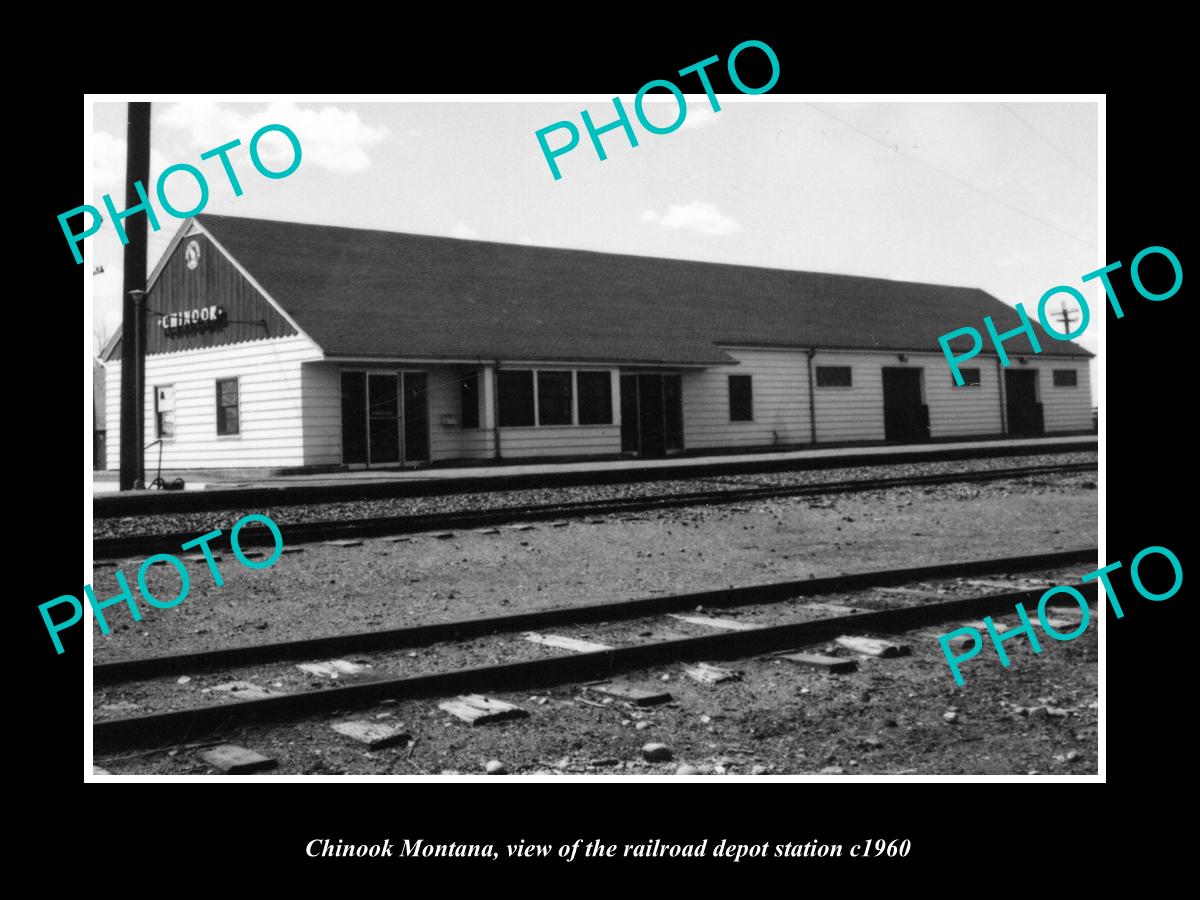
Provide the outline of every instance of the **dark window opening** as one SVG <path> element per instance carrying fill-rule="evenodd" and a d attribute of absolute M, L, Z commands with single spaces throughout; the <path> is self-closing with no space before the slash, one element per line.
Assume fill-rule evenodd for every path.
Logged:
<path fill-rule="evenodd" d="M 953 374 L 951 374 L 952 387 L 981 386 L 980 368 L 964 368 L 960 370 L 963 381 L 963 385 L 954 384 Z"/>
<path fill-rule="evenodd" d="M 479 374 L 475 372 L 464 377 L 460 382 L 461 428 L 479 428 Z"/>
<path fill-rule="evenodd" d="M 850 366 L 816 366 L 816 387 L 852 387 L 852 370 Z"/>
<path fill-rule="evenodd" d="M 239 395 L 237 378 L 216 380 L 216 422 L 218 435 L 238 435 L 240 431 L 240 425 L 238 401 Z"/>
<path fill-rule="evenodd" d="M 1055 387 L 1076 387 L 1078 383 L 1077 378 L 1077 370 L 1053 370 L 1053 383 Z"/>
<path fill-rule="evenodd" d="M 752 376 L 746 375 L 728 375 L 729 385 L 729 405 L 731 421 L 753 421 L 752 386 Z"/>
<path fill-rule="evenodd" d="M 572 372 L 539 371 L 537 380 L 538 390 L 538 423 L 543 426 L 572 424 Z"/>
<path fill-rule="evenodd" d="M 578 386 L 579 425 L 612 424 L 612 399 L 610 374 L 606 371 L 594 372 L 577 372 Z"/>
<path fill-rule="evenodd" d="M 499 426 L 504 427 L 534 426 L 533 372 L 529 370 L 502 370 L 497 373 L 499 414 Z"/>

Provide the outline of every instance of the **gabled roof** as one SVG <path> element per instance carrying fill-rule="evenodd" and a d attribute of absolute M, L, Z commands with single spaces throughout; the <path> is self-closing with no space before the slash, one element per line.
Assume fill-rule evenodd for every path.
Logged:
<path fill-rule="evenodd" d="M 712 365 L 733 361 L 716 344 L 731 344 L 940 352 L 937 336 L 968 324 L 982 331 L 982 318 L 991 314 L 1000 332 L 1019 326 L 1016 311 L 982 290 L 860 277 L 531 246 L 203 214 L 196 220 L 330 357 L 441 359 L 572 360 Z M 1039 335 L 1044 352 L 1086 357 L 1092 355 L 1077 345 Z M 1004 345 L 1010 354 L 1033 353 L 1023 336 Z"/>

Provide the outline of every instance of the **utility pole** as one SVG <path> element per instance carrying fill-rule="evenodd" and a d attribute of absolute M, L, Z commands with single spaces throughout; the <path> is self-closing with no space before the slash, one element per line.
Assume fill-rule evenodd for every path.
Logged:
<path fill-rule="evenodd" d="M 124 249 L 123 278 L 120 427 L 120 491 L 144 488 L 144 403 L 145 309 L 144 303 L 147 256 L 147 216 L 136 212 L 123 222 L 128 239 Z M 137 206 L 141 199 L 134 186 L 134 182 L 148 183 L 150 158 L 150 103 L 129 102 L 127 119 L 126 210 Z"/>

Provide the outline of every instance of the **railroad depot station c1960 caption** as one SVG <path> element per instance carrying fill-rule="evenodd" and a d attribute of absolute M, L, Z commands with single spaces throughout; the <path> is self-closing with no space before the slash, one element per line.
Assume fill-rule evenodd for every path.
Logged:
<path fill-rule="evenodd" d="M 980 289 L 200 214 L 184 223 L 147 283 L 146 445 L 161 439 L 162 466 L 174 470 L 233 469 L 279 472 L 537 458 L 657 457 L 686 452 L 1016 435 L 1085 433 L 1092 430 L 1088 351 L 1067 341 L 1045 341 L 1036 355 L 1025 334 L 1006 340 L 1007 368 L 990 348 L 961 369 L 965 384 L 956 386 L 937 337 L 961 324 L 991 316 L 1001 331 L 1021 325 L 1015 310 Z M 119 333 L 104 350 L 107 429 L 118 432 L 120 412 Z M 107 447 L 107 468 L 118 468 L 119 442 Z"/>

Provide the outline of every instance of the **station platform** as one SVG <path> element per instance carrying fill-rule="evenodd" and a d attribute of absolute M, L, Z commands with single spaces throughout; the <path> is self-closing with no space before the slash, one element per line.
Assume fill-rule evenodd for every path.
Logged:
<path fill-rule="evenodd" d="M 208 470 L 189 480 L 188 473 L 165 473 L 167 480 L 181 474 L 188 483 L 185 491 L 117 491 L 116 473 L 105 473 L 93 482 L 95 512 L 100 515 L 124 515 L 254 504 L 297 503 L 513 489 L 716 476 L 732 474 L 950 460 L 995 456 L 1016 456 L 1091 450 L 1099 446 L 1096 434 L 897 445 L 810 448 L 790 451 L 684 456 L 661 459 L 630 459 L 565 462 L 508 463 L 501 465 L 395 470 L 366 470 L 238 478 L 232 472 L 226 480 L 219 471 Z"/>

